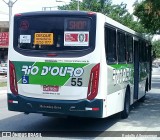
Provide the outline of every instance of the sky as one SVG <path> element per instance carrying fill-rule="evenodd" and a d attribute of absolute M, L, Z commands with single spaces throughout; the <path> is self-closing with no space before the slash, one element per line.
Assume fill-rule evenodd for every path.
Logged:
<path fill-rule="evenodd" d="M 136 0 L 113 0 L 111 1 L 115 4 L 121 4 L 122 2 L 126 4 L 127 4 L 127 8 L 130 13 L 134 12 L 133 11 L 133 5 Z"/>
<path fill-rule="evenodd" d="M 65 1 L 63 2 L 56 2 L 56 0 L 17 0 L 17 2 L 13 5 L 12 12 L 13 14 L 18 13 L 33 11 L 41 11 L 42 9 L 42 7 L 55 7 L 56 10 L 56 6 L 60 5 L 64 5 L 65 3 L 67 4 L 71 1 L 69 0 L 58 0 L 61 1 Z M 8 19 L 8 12 L 9 14 L 8 9 L 9 11 L 7 4 L 3 2 L 3 0 L 0 0 L 0 21 L 7 21 Z M 136 0 L 112 0 L 113 4 L 120 4 L 122 2 L 127 4 L 127 8 L 131 14 L 133 10 L 132 6 L 135 1 Z M 9 2 L 9 0 L 5 0 L 7 2 Z M 12 0 L 13 2 L 16 0 Z"/>

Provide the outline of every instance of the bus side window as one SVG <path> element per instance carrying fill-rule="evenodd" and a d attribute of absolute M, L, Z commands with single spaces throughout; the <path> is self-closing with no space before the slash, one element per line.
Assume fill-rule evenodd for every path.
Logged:
<path fill-rule="evenodd" d="M 133 37 L 129 35 L 127 35 L 126 38 L 126 49 L 127 55 L 126 53 L 127 57 L 126 55 L 127 61 L 127 62 L 132 63 L 133 61 Z"/>
<path fill-rule="evenodd" d="M 145 46 L 146 50 L 146 62 L 149 62 L 149 47 L 147 43 L 146 44 L 146 48 Z"/>
<path fill-rule="evenodd" d="M 143 44 L 142 40 L 139 40 L 139 60 L 142 64 L 143 60 L 143 52 L 144 54 L 143 49 Z"/>
<path fill-rule="evenodd" d="M 144 58 L 144 62 L 147 62 L 147 51 L 146 42 L 144 40 L 143 45 L 144 54 L 143 52 L 144 56 L 143 55 Z"/>
<path fill-rule="evenodd" d="M 118 62 L 122 63 L 126 62 L 126 46 L 125 37 L 125 33 L 119 32 L 117 34 L 118 38 L 117 42 L 118 41 L 117 43 L 118 55 Z"/>
<path fill-rule="evenodd" d="M 116 29 L 111 28 L 107 27 L 105 27 L 105 50 L 107 63 L 115 63 L 117 62 L 116 47 Z"/>

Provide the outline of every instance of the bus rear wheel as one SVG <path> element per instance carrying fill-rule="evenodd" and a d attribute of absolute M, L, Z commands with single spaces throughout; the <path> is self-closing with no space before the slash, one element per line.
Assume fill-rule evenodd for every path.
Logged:
<path fill-rule="evenodd" d="M 121 118 L 124 119 L 128 118 L 130 111 L 130 93 L 128 89 L 126 91 L 124 103 L 124 109 L 121 113 Z"/>

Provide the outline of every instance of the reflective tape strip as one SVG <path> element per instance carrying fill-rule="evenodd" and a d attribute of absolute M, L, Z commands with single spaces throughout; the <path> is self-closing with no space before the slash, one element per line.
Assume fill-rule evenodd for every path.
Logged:
<path fill-rule="evenodd" d="M 92 110 L 92 108 L 90 108 L 86 107 L 85 110 Z"/>

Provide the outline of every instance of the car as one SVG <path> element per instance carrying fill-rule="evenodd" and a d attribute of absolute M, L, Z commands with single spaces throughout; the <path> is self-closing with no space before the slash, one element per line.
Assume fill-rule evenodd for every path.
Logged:
<path fill-rule="evenodd" d="M 0 66 L 0 75 L 7 75 L 7 63 L 1 63 Z"/>

